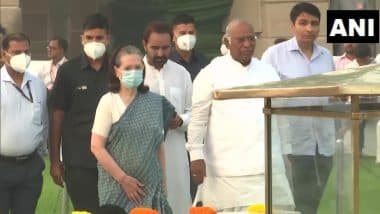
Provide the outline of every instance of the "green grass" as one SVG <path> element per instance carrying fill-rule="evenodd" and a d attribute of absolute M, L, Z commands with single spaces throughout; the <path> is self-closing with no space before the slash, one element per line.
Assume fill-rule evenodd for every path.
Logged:
<path fill-rule="evenodd" d="M 375 158 L 369 157 L 362 157 L 360 169 L 360 214 L 371 214 L 376 213 L 377 210 L 380 210 L 380 203 L 378 197 L 380 190 L 380 165 L 375 164 Z M 62 201 L 61 196 L 63 189 L 54 184 L 49 173 L 50 165 L 49 160 L 45 159 L 46 167 L 43 173 L 44 177 L 44 182 L 41 196 L 37 207 L 36 214 L 61 214 L 61 203 Z M 336 214 L 336 167 L 334 167 L 330 177 L 317 214 Z M 351 214 L 351 202 L 350 198 L 351 190 L 347 185 L 350 185 L 350 181 L 347 180 L 343 193 L 346 194 L 343 209 L 345 214 Z M 345 165 L 344 168 L 346 178 L 350 178 L 351 174 L 349 165 Z M 70 206 L 70 212 L 72 209 L 71 204 Z"/>
<path fill-rule="evenodd" d="M 371 157 L 362 157 L 360 165 L 359 185 L 360 199 L 360 214 L 372 214 L 377 213 L 380 207 L 378 196 L 380 192 L 380 165 L 375 164 L 375 158 Z M 332 171 L 317 214 L 332 214 L 336 213 L 336 166 Z M 351 165 L 344 165 L 345 174 L 344 172 L 345 182 L 343 190 L 344 197 L 342 209 L 344 214 L 348 214 L 352 213 L 352 191 L 350 187 L 351 183 Z"/>
<path fill-rule="evenodd" d="M 52 179 L 50 175 L 50 163 L 48 159 L 49 158 L 45 158 L 45 169 L 43 172 L 43 179 L 44 177 L 42 192 L 37 206 L 36 213 L 37 214 L 61 214 L 62 199 L 62 195 L 63 189 L 55 184 Z M 70 212 L 72 209 L 72 207 L 70 203 Z"/>

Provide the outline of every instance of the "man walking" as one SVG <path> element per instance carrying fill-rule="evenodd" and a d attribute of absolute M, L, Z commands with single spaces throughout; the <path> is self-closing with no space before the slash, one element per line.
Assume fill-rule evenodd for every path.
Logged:
<path fill-rule="evenodd" d="M 298 117 L 290 117 L 284 116 L 278 119 L 283 153 L 287 157 L 290 162 L 293 185 L 293 192 L 296 208 L 299 211 L 304 214 L 316 214 L 320 201 L 332 167 L 332 157 L 334 154 L 335 132 L 334 121 L 330 119 L 326 119 Z M 271 47 L 266 50 L 262 56 L 262 60 L 272 65 L 283 80 L 323 73 L 335 70 L 333 59 L 328 50 L 319 45 L 315 42 L 319 34 L 320 22 L 320 11 L 315 5 L 306 2 L 302 2 L 295 5 L 290 12 L 291 26 L 294 37 L 286 41 Z M 301 98 L 284 100 L 284 105 L 294 106 L 295 105 L 307 106 L 327 104 L 329 98 Z"/>
<path fill-rule="evenodd" d="M 226 55 L 217 57 L 199 73 L 195 80 L 192 101 L 192 113 L 188 131 L 188 148 L 191 160 L 191 176 L 196 184 L 203 183 L 202 200 L 204 205 L 214 207 L 220 212 L 238 212 L 245 211 L 249 205 L 256 203 L 265 203 L 264 148 L 264 118 L 262 113 L 263 99 L 245 99 L 213 100 L 213 92 L 218 89 L 257 84 L 279 80 L 277 73 L 271 66 L 252 57 L 255 49 L 256 39 L 253 26 L 244 20 L 232 20 L 227 26 L 224 41 L 229 51 Z"/>
<path fill-rule="evenodd" d="M 73 205 L 76 210 L 85 210 L 92 211 L 98 207 L 98 179 L 97 162 L 90 149 L 90 144 L 91 128 L 93 123 L 97 105 L 99 100 L 107 91 L 108 75 L 107 69 L 108 63 L 106 50 L 109 43 L 109 27 L 107 19 L 103 16 L 99 14 L 92 14 L 87 17 L 83 25 L 83 31 L 81 37 L 83 48 L 83 54 L 70 60 L 61 66 L 58 72 L 57 78 L 54 84 L 52 95 L 52 106 L 53 110 L 50 147 L 50 153 L 51 167 L 50 172 L 53 179 L 56 184 L 62 186 L 64 180 Z M 60 160 L 60 147 L 62 144 L 62 150 L 63 164 Z"/>
<path fill-rule="evenodd" d="M 30 61 L 30 40 L 24 33 L 13 33 L 4 37 L 2 44 L 2 48 L 1 54 L 4 61 L 4 65 L 1 69 L 1 130 L 0 153 L 0 213 L 9 214 L 34 214 L 36 206 L 41 193 L 43 180 L 42 173 L 44 166 L 44 161 L 38 153 L 38 148 L 46 144 L 48 133 L 47 91 L 42 81 L 26 71 Z"/>
<path fill-rule="evenodd" d="M 166 97 L 172 104 L 178 114 L 175 119 L 172 120 L 164 143 L 166 164 L 166 175 L 168 195 L 168 200 L 174 214 L 178 214 L 187 213 L 191 205 L 190 188 L 190 180 L 188 159 L 185 146 L 185 132 L 190 119 L 192 86 L 190 75 L 186 69 L 180 65 L 168 59 L 170 53 L 171 43 L 170 28 L 166 23 L 155 21 L 148 24 L 143 35 L 143 44 L 146 54 L 144 60 L 146 71 L 145 82 L 149 87 L 151 91 Z"/>

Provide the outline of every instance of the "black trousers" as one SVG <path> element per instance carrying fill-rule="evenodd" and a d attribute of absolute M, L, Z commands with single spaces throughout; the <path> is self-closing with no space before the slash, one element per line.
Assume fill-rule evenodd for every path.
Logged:
<path fill-rule="evenodd" d="M 42 173 L 45 166 L 41 157 L 36 152 L 29 160 L 15 162 L 11 161 L 0 160 L 0 214 L 34 214 L 37 204 L 39 198 L 41 193 L 43 180 Z"/>
<path fill-rule="evenodd" d="M 75 210 L 82 211 L 88 211 L 92 212 L 96 210 L 99 206 L 98 191 L 97 184 L 98 186 L 98 172 L 97 168 L 89 168 L 70 166 L 65 166 L 64 178 L 66 187 L 72 203 Z"/>
<path fill-rule="evenodd" d="M 295 155 L 289 155 L 288 157 L 291 162 L 292 175 L 293 183 L 293 194 L 296 207 L 296 210 L 301 212 L 303 214 L 316 214 L 322 196 L 331 171 L 332 165 L 332 157 L 329 157 L 321 155 L 317 152 L 317 156 Z"/>

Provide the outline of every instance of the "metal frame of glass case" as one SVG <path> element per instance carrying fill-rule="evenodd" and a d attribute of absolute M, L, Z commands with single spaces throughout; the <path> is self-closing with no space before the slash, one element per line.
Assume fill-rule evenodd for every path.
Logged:
<path fill-rule="evenodd" d="M 359 137 L 359 125 L 361 120 L 373 117 L 380 117 L 380 107 L 377 103 L 369 104 L 360 104 L 359 96 L 380 96 L 380 65 L 370 65 L 342 71 L 337 71 L 311 76 L 268 83 L 260 85 L 239 87 L 235 88 L 218 90 L 214 92 L 214 99 L 258 98 L 265 98 L 265 105 L 263 111 L 265 115 L 265 152 L 266 164 L 265 168 L 266 188 L 266 214 L 272 214 L 273 210 L 272 205 L 272 181 L 271 132 L 271 123 L 272 115 L 285 115 L 335 118 L 352 120 L 351 126 L 352 130 L 351 135 L 352 159 L 352 178 L 353 214 L 359 214 L 359 168 L 360 160 Z M 323 106 L 303 107 L 288 107 L 276 108 L 272 107 L 272 98 L 278 98 L 281 97 L 285 98 L 300 97 L 351 97 L 351 104 L 336 106 L 330 110 L 325 110 Z M 340 213 L 338 207 L 336 213 Z"/>

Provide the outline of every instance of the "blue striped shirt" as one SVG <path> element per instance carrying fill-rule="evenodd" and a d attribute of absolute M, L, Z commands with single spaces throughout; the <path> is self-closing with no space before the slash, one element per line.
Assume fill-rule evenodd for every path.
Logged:
<path fill-rule="evenodd" d="M 334 123 L 332 119 L 304 117 L 284 116 L 277 116 L 278 120 L 279 131 L 281 139 L 283 152 L 284 154 L 307 155 L 314 155 L 316 150 L 316 145 L 318 144 L 319 153 L 328 156 L 332 155 L 334 152 L 335 132 Z M 332 56 L 327 49 L 314 43 L 313 53 L 310 59 L 303 53 L 299 47 L 295 37 L 287 41 L 280 43 L 269 48 L 263 53 L 262 60 L 272 65 L 278 73 L 282 80 L 308 76 L 336 70 L 335 68 Z M 303 98 L 281 99 L 281 106 L 300 106 L 325 105 L 328 101 L 328 97 L 318 98 Z"/>
<path fill-rule="evenodd" d="M 46 99 L 47 101 L 47 90 L 42 81 L 27 72 L 24 73 L 21 89 L 29 99 L 32 94 L 33 102 L 30 101 L 25 97 L 14 86 L 15 83 L 8 73 L 4 65 L 1 69 L 1 79 L 0 83 L 1 93 L 1 131 L 0 154 L 6 156 L 19 156 L 31 154 L 33 152 L 40 146 L 46 144 L 48 137 L 48 115 Z M 29 84 L 30 94 L 28 87 Z"/>

